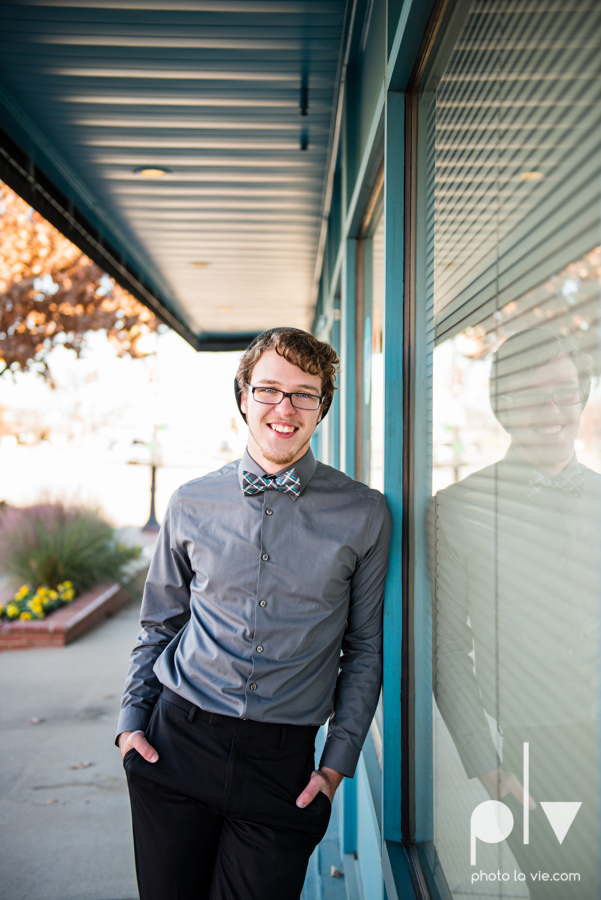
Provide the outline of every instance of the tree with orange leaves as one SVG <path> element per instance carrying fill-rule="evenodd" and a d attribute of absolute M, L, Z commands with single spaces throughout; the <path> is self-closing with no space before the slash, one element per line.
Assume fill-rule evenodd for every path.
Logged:
<path fill-rule="evenodd" d="M 9 372 L 35 370 L 50 380 L 48 354 L 59 344 L 80 354 L 85 345 L 87 332 L 103 330 L 119 355 L 139 358 L 146 355 L 139 346 L 142 337 L 156 330 L 160 323 L 154 314 L 121 288 L 81 251 L 7 186 L 0 182 L 0 376 Z"/>

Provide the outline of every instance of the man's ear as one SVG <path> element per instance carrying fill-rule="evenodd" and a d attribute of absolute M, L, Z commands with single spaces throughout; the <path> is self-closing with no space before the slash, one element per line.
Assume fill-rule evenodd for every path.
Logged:
<path fill-rule="evenodd" d="M 247 415 L 247 397 L 248 389 L 246 388 L 240 393 L 240 406 L 243 413 Z"/>

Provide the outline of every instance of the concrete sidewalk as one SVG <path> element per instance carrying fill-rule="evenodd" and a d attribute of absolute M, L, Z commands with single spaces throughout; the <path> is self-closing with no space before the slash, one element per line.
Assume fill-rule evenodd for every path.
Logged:
<path fill-rule="evenodd" d="M 114 746 L 114 734 L 129 655 L 137 635 L 142 579 L 138 579 L 139 591 L 128 605 L 67 647 L 0 652 L 0 681 L 3 697 L 0 706 L 0 900 L 135 900 L 138 896 L 135 875 L 128 795 L 119 751 Z M 344 879 L 330 878 L 330 865 L 342 868 L 339 849 L 337 801 L 328 833 L 311 860 L 302 900 L 342 900 L 347 897 Z M 151 546 L 155 536 L 133 534 L 125 537 Z M 83 763 L 92 763 L 81 768 L 71 768 Z"/>
<path fill-rule="evenodd" d="M 121 611 L 67 647 L 0 652 L 0 680 L 3 698 L 0 710 L 0 830 L 3 839 L 0 857 L 0 897 L 4 900 L 129 900 L 137 897 L 127 790 L 119 752 L 113 745 L 115 725 L 130 651 L 138 634 L 139 595 Z M 69 767 L 89 762 L 93 764 L 76 770 Z"/>

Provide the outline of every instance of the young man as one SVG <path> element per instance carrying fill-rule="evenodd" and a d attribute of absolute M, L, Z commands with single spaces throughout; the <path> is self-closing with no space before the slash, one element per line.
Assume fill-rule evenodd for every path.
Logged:
<path fill-rule="evenodd" d="M 297 329 L 280 328 L 262 334 L 243 355 L 236 378 L 237 400 L 251 433 L 243 459 L 180 487 L 169 502 L 146 584 L 141 613 L 142 630 L 132 654 L 117 732 L 131 799 L 137 873 L 141 900 L 299 900 L 309 856 L 326 831 L 334 793 L 344 775 L 352 777 L 377 702 L 381 677 L 381 610 L 391 523 L 383 495 L 315 460 L 308 443 L 331 403 L 338 360 L 332 347 Z M 314 739 L 318 729 L 330 717 L 328 735 L 318 771 L 314 771 Z"/>
<path fill-rule="evenodd" d="M 435 680 L 437 702 L 469 778 L 478 777 L 493 799 L 501 799 L 512 810 L 516 824 L 507 842 L 527 879 L 531 898 L 588 900 L 599 896 L 598 797 L 600 521 L 601 476 L 577 461 L 574 445 L 591 384 L 591 359 L 572 341 L 543 326 L 515 333 L 494 353 L 489 394 L 494 414 L 512 440 L 505 458 L 438 493 L 435 500 L 436 593 L 435 602 L 436 667 Z M 583 803 L 563 840 L 559 840 L 545 812 L 546 804 Z M 502 737 L 502 763 L 498 756 L 485 712 L 495 721 Z M 528 744 L 529 761 L 524 772 L 524 744 Z M 525 795 L 523 783 L 529 775 L 529 794 Z M 579 875 L 566 884 L 567 872 Z M 535 878 L 537 872 L 548 873 L 548 879 Z"/>

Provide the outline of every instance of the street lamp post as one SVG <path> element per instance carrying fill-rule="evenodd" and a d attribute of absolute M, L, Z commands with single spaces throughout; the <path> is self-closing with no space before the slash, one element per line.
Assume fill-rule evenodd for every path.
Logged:
<path fill-rule="evenodd" d="M 151 463 L 151 488 L 150 511 L 148 520 L 142 529 L 145 532 L 154 532 L 159 530 L 160 526 L 156 518 L 155 505 L 156 479 L 156 474 L 157 468 L 156 464 Z"/>
<path fill-rule="evenodd" d="M 159 530 L 160 526 L 156 517 L 155 501 L 156 489 L 156 473 L 161 464 L 158 442 L 158 430 L 165 427 L 155 425 L 153 428 L 153 439 L 149 442 L 134 440 L 133 444 L 146 446 L 150 452 L 151 483 L 150 500 L 150 511 L 148 520 L 141 530 L 145 532 L 155 532 Z M 130 464 L 138 464 L 136 461 Z"/>

